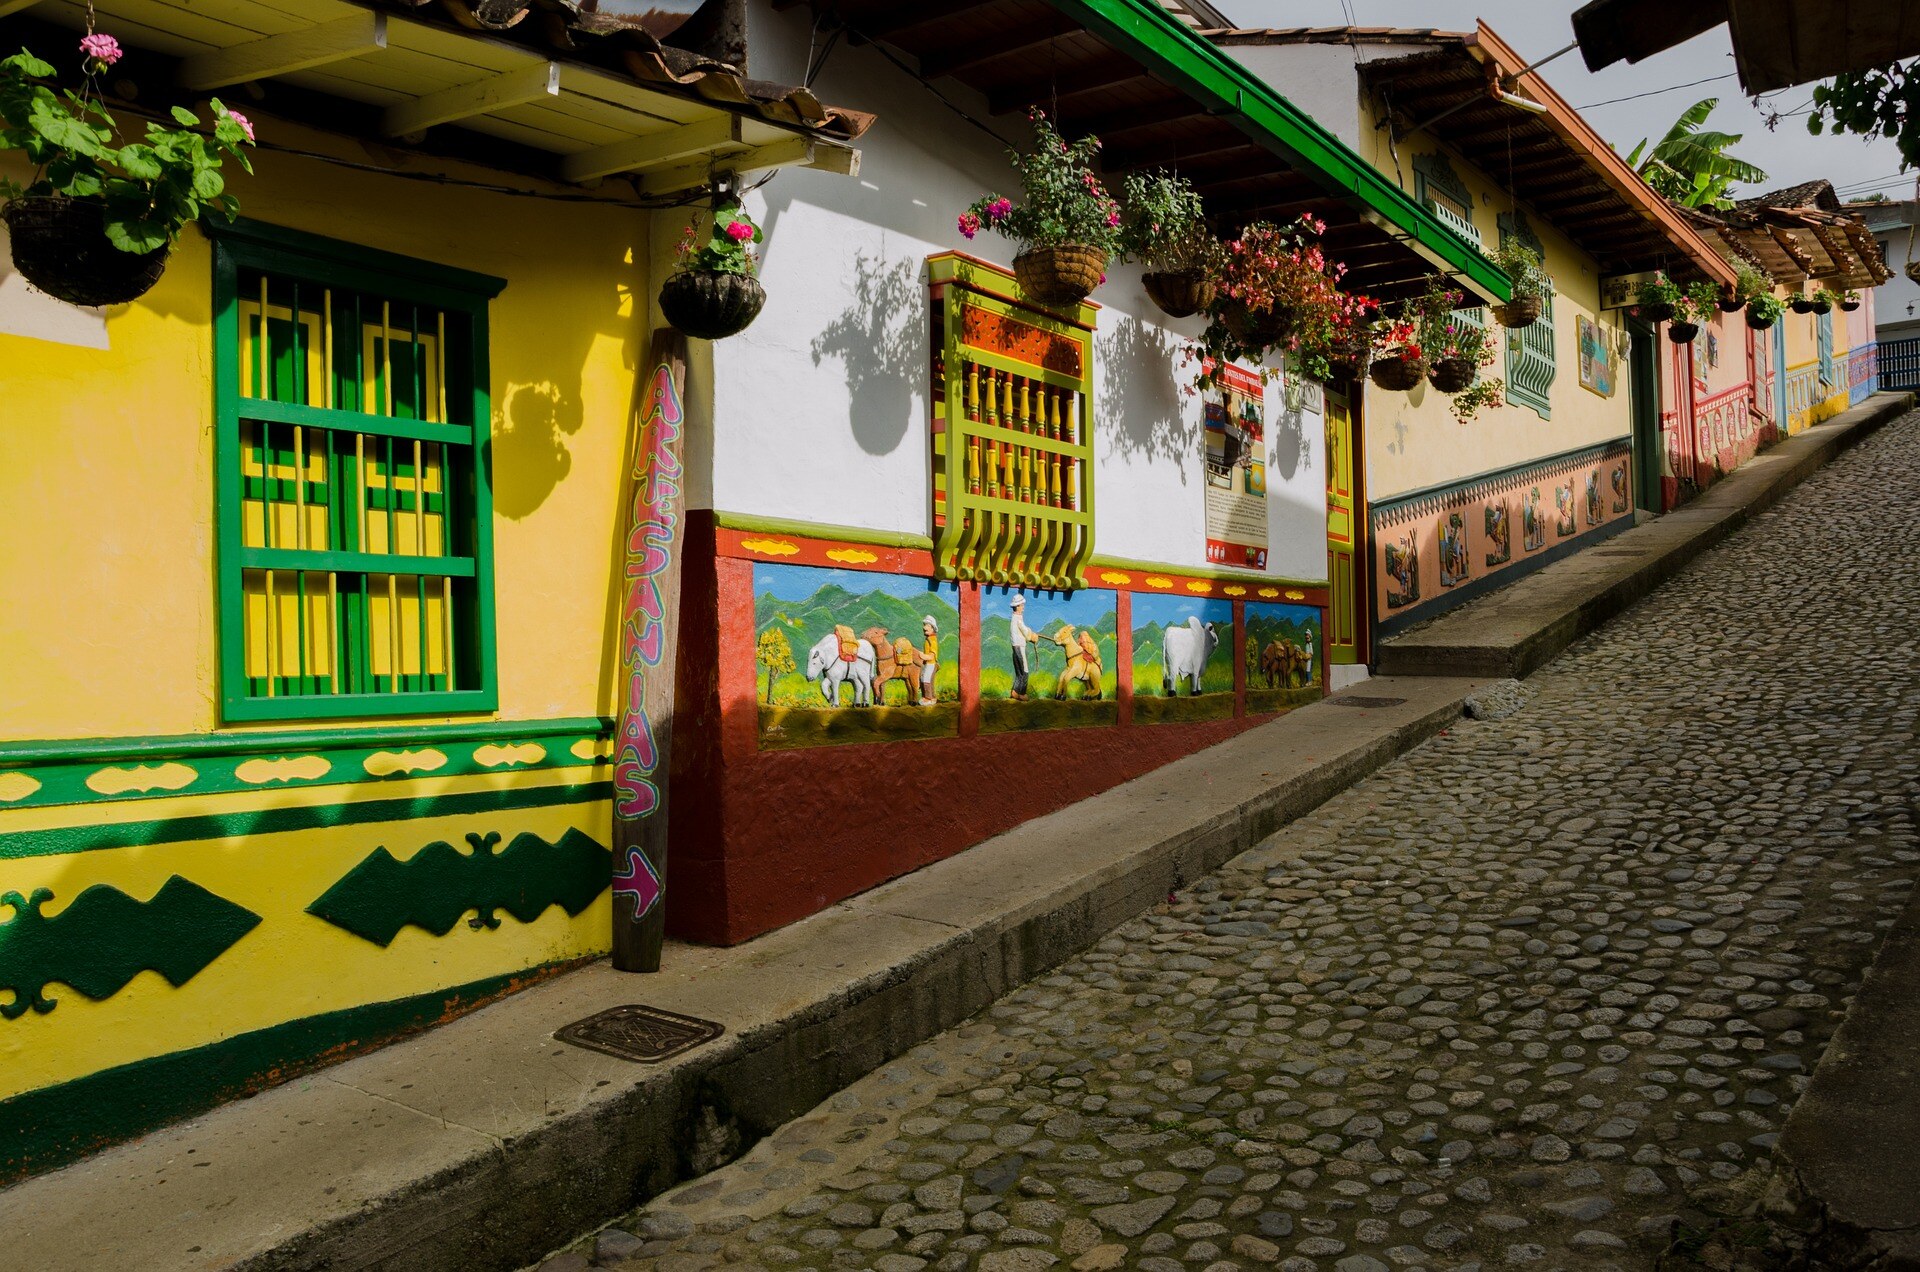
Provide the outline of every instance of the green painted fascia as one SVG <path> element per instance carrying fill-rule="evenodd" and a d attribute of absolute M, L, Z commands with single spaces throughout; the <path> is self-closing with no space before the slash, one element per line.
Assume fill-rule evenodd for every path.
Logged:
<path fill-rule="evenodd" d="M 197 1114 L 227 1100 L 265 1088 L 466 1013 L 493 1000 L 588 961 L 575 958 L 440 991 L 322 1014 L 251 1032 L 208 1045 L 124 1065 L 0 1101 L 0 1186 L 65 1165 L 97 1150 Z"/>
<path fill-rule="evenodd" d="M 1511 280 L 1490 259 L 1420 206 L 1376 168 L 1232 58 L 1173 18 L 1156 0 L 1048 0 L 1056 8 L 1216 111 L 1236 118 L 1246 131 L 1324 188 L 1380 216 L 1399 237 L 1495 303 L 1511 300 Z"/>

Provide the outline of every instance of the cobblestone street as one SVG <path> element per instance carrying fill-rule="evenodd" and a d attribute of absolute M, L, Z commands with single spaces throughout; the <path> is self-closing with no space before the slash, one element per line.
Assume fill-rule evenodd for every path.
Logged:
<path fill-rule="evenodd" d="M 979 1016 L 860 1081 L 722 1170 L 669 1193 L 580 1248 L 601 1264 L 639 1269 L 1080 1270 L 1186 1271 L 1652 1267 L 1675 1218 L 1725 1208 L 1764 1185 L 1770 1148 L 1920 867 L 1914 821 L 1920 544 L 1887 509 L 1920 471 L 1920 416 L 1909 416 L 1842 457 L 1679 578 L 1525 683 L 1483 698 L 1481 711 Z"/>

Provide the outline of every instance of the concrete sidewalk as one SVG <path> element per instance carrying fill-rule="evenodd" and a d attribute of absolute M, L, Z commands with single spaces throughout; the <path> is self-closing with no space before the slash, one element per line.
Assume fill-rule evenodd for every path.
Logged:
<path fill-rule="evenodd" d="M 599 964 L 539 986 L 412 1039 L 335 1066 L 0 1193 L 7 1266 L 49 1272 L 119 1266 L 144 1269 L 504 1269 L 518 1267 L 680 1181 L 716 1167 L 853 1080 L 963 1020 L 1455 721 L 1478 681 L 1379 679 L 1284 717 L 732 950 L 671 945 L 659 975 L 633 977 Z M 609 1007 L 635 1001 L 723 1022 L 725 1036 L 660 1065 L 636 1064 L 553 1041 L 554 1030 Z"/>
<path fill-rule="evenodd" d="M 1912 409 L 1913 394 L 1882 392 L 1858 406 L 1767 449 L 1680 509 L 1614 536 L 1604 547 L 1584 551 L 1377 645 L 1375 670 L 1384 675 L 1429 675 L 1516 678 L 1528 676 L 1573 643 L 1654 590 L 1703 553 L 1768 508 L 1833 457 Z"/>

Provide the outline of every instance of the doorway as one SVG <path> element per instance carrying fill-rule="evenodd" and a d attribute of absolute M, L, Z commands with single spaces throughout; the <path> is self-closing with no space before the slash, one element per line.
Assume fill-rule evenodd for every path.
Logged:
<path fill-rule="evenodd" d="M 1366 600 L 1365 571 L 1359 567 L 1365 555 L 1357 434 L 1354 404 L 1361 394 L 1359 388 L 1325 389 L 1327 538 L 1328 548 L 1329 612 L 1327 627 L 1328 662 L 1334 666 L 1364 665 L 1366 658 Z"/>
<path fill-rule="evenodd" d="M 1658 379 L 1658 337 L 1654 326 L 1636 318 L 1628 318 L 1628 329 L 1631 336 L 1629 398 L 1632 421 L 1636 508 L 1655 513 L 1663 511 L 1661 461 L 1664 445 L 1660 428 L 1660 397 Z"/>

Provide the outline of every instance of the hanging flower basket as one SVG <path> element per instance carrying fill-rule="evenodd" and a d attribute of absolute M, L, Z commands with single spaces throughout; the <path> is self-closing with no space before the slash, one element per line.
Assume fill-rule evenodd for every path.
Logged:
<path fill-rule="evenodd" d="M 716 270 L 688 269 L 669 276 L 658 295 L 662 313 L 671 325 L 688 336 L 709 340 L 723 339 L 741 332 L 757 318 L 767 297 L 760 282 L 750 275 Z"/>
<path fill-rule="evenodd" d="M 1229 302 L 1222 312 L 1222 321 L 1244 347 L 1271 348 L 1285 339 L 1293 330 L 1295 315 L 1283 308 L 1251 309 L 1239 303 Z"/>
<path fill-rule="evenodd" d="M 1473 359 L 1462 357 L 1444 357 L 1434 361 L 1427 373 L 1428 380 L 1438 390 L 1449 395 L 1461 393 L 1472 385 L 1477 376 L 1477 366 Z"/>
<path fill-rule="evenodd" d="M 1861 306 L 1862 301 L 1856 300 L 1844 300 L 1839 303 L 1839 308 L 1846 312 L 1850 312 L 1857 311 Z"/>
<path fill-rule="evenodd" d="M 1770 313 L 1757 313 L 1750 308 L 1745 315 L 1746 324 L 1753 330 L 1765 330 L 1771 328 L 1775 323 L 1777 315 Z"/>
<path fill-rule="evenodd" d="M 1655 324 L 1667 321 L 1673 318 L 1676 311 L 1673 305 L 1663 302 L 1638 305 L 1639 315 L 1650 322 Z"/>
<path fill-rule="evenodd" d="M 1156 305 L 1169 316 L 1178 318 L 1189 316 L 1207 308 L 1215 299 L 1217 284 L 1202 271 L 1196 270 L 1146 272 L 1142 276 L 1143 286 Z"/>
<path fill-rule="evenodd" d="M 1104 281 L 1108 257 L 1103 250 L 1074 244 L 1030 248 L 1014 258 L 1014 271 L 1021 290 L 1028 299 L 1047 307 L 1061 309 L 1078 306 Z"/>
<path fill-rule="evenodd" d="M 97 201 L 57 195 L 15 198 L 1 213 L 11 231 L 13 261 L 22 275 L 39 290 L 69 303 L 88 307 L 128 303 L 149 291 L 164 273 L 171 246 L 138 255 L 116 249 L 104 234 L 105 206 Z"/>
<path fill-rule="evenodd" d="M 1541 307 L 1539 297 L 1516 293 L 1505 306 L 1494 306 L 1494 312 L 1501 325 L 1508 329 L 1521 329 L 1533 325 L 1540 317 Z"/>
<path fill-rule="evenodd" d="M 1823 299 L 1818 299 L 1813 301 L 1810 307 L 1812 313 L 1816 315 L 1825 315 L 1831 312 L 1832 304 L 1830 301 Z"/>
<path fill-rule="evenodd" d="M 1792 298 L 1789 302 L 1789 306 L 1795 313 L 1804 314 L 1814 312 L 1814 301 L 1810 298 L 1803 295 Z"/>
<path fill-rule="evenodd" d="M 1691 322 L 1674 322 L 1669 325 L 1667 333 L 1670 340 L 1676 344 L 1690 343 L 1696 338 L 1699 332 L 1699 324 Z"/>
<path fill-rule="evenodd" d="M 1717 297 L 1716 302 L 1720 311 L 1728 313 L 1737 312 L 1743 308 L 1746 302 L 1744 298 L 1736 294 L 1730 294 L 1723 292 Z"/>
<path fill-rule="evenodd" d="M 1367 372 L 1372 354 L 1371 341 L 1363 334 L 1358 338 L 1337 342 L 1330 348 L 1328 364 L 1332 378 L 1339 380 L 1359 381 Z"/>
<path fill-rule="evenodd" d="M 1380 389 L 1397 392 L 1408 392 L 1420 384 L 1426 376 L 1427 364 L 1424 358 L 1401 356 L 1397 351 L 1372 362 L 1369 375 L 1373 383 Z"/>

